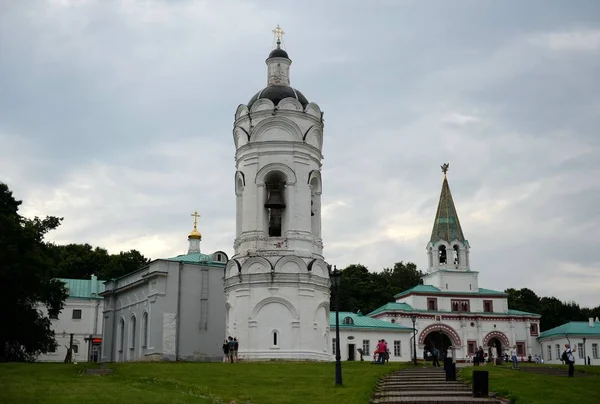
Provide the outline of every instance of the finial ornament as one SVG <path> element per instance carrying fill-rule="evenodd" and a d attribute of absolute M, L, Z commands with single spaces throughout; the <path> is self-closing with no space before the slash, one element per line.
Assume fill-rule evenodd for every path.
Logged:
<path fill-rule="evenodd" d="M 283 36 L 285 33 L 278 24 L 276 28 L 272 31 L 275 35 L 277 39 L 277 45 L 279 45 L 281 44 L 281 40 Z"/>
<path fill-rule="evenodd" d="M 441 167 L 443 173 L 445 176 L 449 168 L 449 163 L 444 163 Z"/>
<path fill-rule="evenodd" d="M 194 216 L 194 230 L 198 229 L 197 228 L 197 220 L 199 216 L 200 218 L 200 216 L 197 211 L 194 211 L 191 215 L 193 218 Z"/>
<path fill-rule="evenodd" d="M 189 235 L 188 238 L 191 239 L 196 239 L 200 240 L 202 236 L 200 232 L 197 229 L 197 220 L 200 216 L 197 211 L 194 211 L 191 215 L 193 218 L 194 216 L 194 225 L 193 229 Z"/>

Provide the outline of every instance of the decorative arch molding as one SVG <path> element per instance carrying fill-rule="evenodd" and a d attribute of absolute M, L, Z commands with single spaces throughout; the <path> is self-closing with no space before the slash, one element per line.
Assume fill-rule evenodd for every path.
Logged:
<path fill-rule="evenodd" d="M 325 311 L 327 317 L 325 321 L 326 321 L 326 325 L 329 325 L 328 319 L 329 321 L 330 307 L 330 302 L 328 301 L 322 300 L 317 306 L 314 313 L 313 318 L 314 322 L 318 321 L 317 320 L 317 316 L 320 308 L 322 307 L 326 310 Z"/>
<path fill-rule="evenodd" d="M 430 241 L 431 246 L 435 249 L 437 250 L 442 245 L 446 247 L 446 249 L 450 249 L 452 248 L 450 244 L 446 241 L 444 240 L 439 240 L 432 243 Z"/>
<path fill-rule="evenodd" d="M 323 134 L 321 128 L 317 125 L 312 125 L 306 132 L 303 137 L 303 141 L 308 144 L 321 150 L 323 145 Z"/>
<path fill-rule="evenodd" d="M 305 108 L 305 112 L 319 119 L 323 118 L 322 117 L 322 112 L 317 104 L 313 102 L 310 102 Z"/>
<path fill-rule="evenodd" d="M 254 264 L 258 264 L 264 266 L 267 271 L 273 271 L 273 267 L 270 261 L 263 257 L 252 257 L 244 261 L 241 267 L 243 272 L 249 273 L 249 268 L 253 266 Z"/>
<path fill-rule="evenodd" d="M 322 259 L 313 259 L 308 265 L 307 267 L 308 271 L 315 275 L 320 276 L 327 278 L 329 277 L 328 267 L 327 263 Z"/>
<path fill-rule="evenodd" d="M 484 337 L 483 342 L 483 346 L 487 346 L 489 342 L 492 338 L 496 338 L 500 340 L 504 347 L 509 347 L 510 343 L 508 337 L 503 332 L 497 331 L 491 331 Z"/>
<path fill-rule="evenodd" d="M 436 323 L 429 326 L 422 330 L 419 337 L 419 343 L 420 345 L 424 344 L 425 338 L 433 331 L 442 331 L 450 337 L 454 346 L 461 346 L 461 340 L 459 334 L 451 327 L 445 324 L 441 323 Z"/>
<path fill-rule="evenodd" d="M 305 271 L 307 270 L 307 266 L 303 259 L 299 257 L 291 255 L 287 255 L 289 256 L 284 256 L 279 259 L 275 264 L 274 271 L 277 272 L 283 272 L 282 270 L 284 265 L 289 262 L 293 262 L 297 264 L 301 270 Z"/>
<path fill-rule="evenodd" d="M 244 104 L 240 104 L 237 108 L 236 110 L 235 117 L 237 119 L 248 114 L 249 112 L 248 106 Z"/>
<path fill-rule="evenodd" d="M 275 107 L 274 103 L 269 99 L 265 98 L 258 98 L 253 104 L 250 109 L 251 113 L 268 110 L 273 110 Z"/>
<path fill-rule="evenodd" d="M 288 133 L 293 137 L 295 141 L 301 142 L 303 138 L 302 132 L 300 128 L 296 123 L 289 119 L 279 116 L 273 117 L 267 118 L 258 123 L 253 129 L 250 137 L 250 141 L 253 142 L 260 141 L 263 134 L 270 129 L 276 128 L 284 131 Z"/>
<path fill-rule="evenodd" d="M 288 97 L 283 99 L 277 104 L 277 108 L 281 110 L 303 111 L 303 107 L 302 105 L 296 98 L 292 97 Z"/>
<path fill-rule="evenodd" d="M 236 149 L 246 144 L 250 141 L 250 135 L 248 131 L 244 128 L 241 126 L 236 126 L 233 130 L 233 136 Z"/>
<path fill-rule="evenodd" d="M 322 192 L 322 179 L 320 170 L 312 170 L 309 174 L 308 179 L 308 183 L 310 186 L 313 179 L 317 179 L 318 181 L 318 188 L 313 191 L 317 194 L 323 193 Z"/>
<path fill-rule="evenodd" d="M 292 316 L 295 320 L 299 320 L 299 315 L 298 311 L 293 304 L 289 301 L 283 298 L 274 296 L 270 296 L 262 300 L 256 304 L 251 314 L 251 319 L 255 319 L 262 308 L 267 305 L 273 303 L 277 303 L 282 305 L 286 307 L 289 311 Z"/>
<path fill-rule="evenodd" d="M 264 186 L 265 182 L 264 180 L 267 175 L 268 174 L 274 171 L 280 172 L 286 176 L 286 185 L 295 185 L 297 180 L 296 175 L 292 169 L 288 166 L 284 164 L 280 163 L 271 163 L 262 167 L 258 172 L 255 179 L 255 183 L 260 186 Z"/>
<path fill-rule="evenodd" d="M 230 259 L 226 267 L 226 272 L 230 277 L 238 274 L 241 273 L 242 267 L 241 263 L 236 259 Z"/>

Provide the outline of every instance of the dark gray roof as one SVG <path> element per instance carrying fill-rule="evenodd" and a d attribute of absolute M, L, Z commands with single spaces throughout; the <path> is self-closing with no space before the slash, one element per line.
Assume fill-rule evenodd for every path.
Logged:
<path fill-rule="evenodd" d="M 268 58 L 281 57 L 290 59 L 286 51 L 280 48 L 275 48 L 277 49 L 272 50 Z"/>
<path fill-rule="evenodd" d="M 304 108 L 309 102 L 305 96 L 299 91 L 291 87 L 287 86 L 275 85 L 267 86 L 267 87 L 255 94 L 247 104 L 248 108 L 251 108 L 254 103 L 259 99 L 270 99 L 276 106 L 282 99 L 290 97 L 297 99 Z"/>

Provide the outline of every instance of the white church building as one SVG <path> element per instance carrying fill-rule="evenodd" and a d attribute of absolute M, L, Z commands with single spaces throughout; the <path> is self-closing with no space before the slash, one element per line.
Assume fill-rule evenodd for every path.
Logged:
<path fill-rule="evenodd" d="M 269 359 L 330 360 L 329 313 L 329 279 L 327 263 L 323 260 L 321 232 L 321 216 L 323 117 L 320 107 L 290 85 L 290 57 L 280 46 L 282 31 L 277 27 L 277 47 L 267 57 L 267 85 L 236 110 L 233 131 L 235 155 L 236 234 L 234 244 L 234 254 L 227 266 L 225 278 L 226 316 L 226 335 L 236 335 L 242 342 L 238 355 L 251 360 Z"/>
<path fill-rule="evenodd" d="M 77 362 L 98 361 L 102 341 L 101 337 L 102 325 L 102 312 L 103 304 L 101 294 L 104 290 L 103 280 L 99 280 L 93 275 L 88 279 L 74 279 L 56 278 L 64 283 L 67 290 L 68 296 L 60 313 L 54 317 L 50 317 L 51 327 L 55 334 L 55 339 L 58 344 L 57 350 L 39 356 L 35 361 L 42 362 L 63 362 L 66 357 L 68 348 L 72 340 L 73 346 L 72 359 Z M 44 315 L 48 314 L 47 308 L 40 304 L 38 308 Z"/>
<path fill-rule="evenodd" d="M 525 358 L 541 354 L 541 348 L 538 342 L 540 315 L 513 310 L 508 307 L 507 293 L 479 287 L 478 272 L 471 269 L 470 260 L 470 246 L 462 231 L 446 175 L 448 164 L 444 164 L 442 168 L 444 175 L 441 193 L 431 236 L 426 248 L 429 262 L 427 273 L 423 277 L 423 284 L 401 292 L 395 296 L 395 302 L 391 302 L 371 312 L 368 316 L 412 328 L 415 316 L 417 335 L 417 354 L 421 359 L 425 350 L 431 351 L 435 346 L 443 355 L 452 346 L 456 361 L 470 361 L 479 346 L 483 346 L 487 354 L 489 347 L 494 347 L 499 357 L 515 345 L 519 358 Z"/>
<path fill-rule="evenodd" d="M 194 228 L 188 237 L 189 247 L 186 254 L 170 258 L 153 260 L 145 267 L 116 279 L 105 281 L 105 289 L 100 295 L 104 297 L 101 362 L 115 362 L 157 360 L 221 361 L 223 355 L 221 349 L 225 327 L 225 312 L 223 286 L 223 275 L 228 259 L 227 255 L 221 251 L 203 255 L 200 249 L 201 235 L 197 228 L 198 213 L 194 211 Z"/>

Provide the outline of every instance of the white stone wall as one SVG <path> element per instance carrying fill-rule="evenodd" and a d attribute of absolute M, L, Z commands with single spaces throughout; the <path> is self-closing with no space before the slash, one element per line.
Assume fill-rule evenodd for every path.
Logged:
<path fill-rule="evenodd" d="M 373 357 L 377 344 L 380 339 L 386 340 L 390 353 L 389 362 L 406 362 L 412 360 L 412 332 L 401 331 L 403 332 L 374 329 L 359 329 L 361 328 L 352 329 L 344 328 L 340 330 L 340 350 L 341 360 L 345 361 L 350 359 L 350 351 L 354 351 L 354 360 L 360 360 L 360 356 L 357 351 L 358 348 L 363 348 L 364 341 L 369 341 L 369 352 L 365 354 L 364 361 L 373 361 Z M 335 338 L 335 327 L 331 326 L 331 340 L 329 344 L 328 351 L 331 356 L 330 360 L 335 360 L 334 342 Z M 394 349 L 396 340 L 399 342 L 399 351 Z"/>
<path fill-rule="evenodd" d="M 469 360 L 468 341 L 475 341 L 477 346 L 483 346 L 487 349 L 487 339 L 494 337 L 501 341 L 503 348 L 507 349 L 519 342 L 525 343 L 526 356 L 540 354 L 541 349 L 534 336 L 530 336 L 530 326 L 532 322 L 537 323 L 539 328 L 539 320 L 534 320 L 523 318 L 499 316 L 461 316 L 457 313 L 445 313 L 428 315 L 422 312 L 416 320 L 418 355 L 420 359 L 425 345 L 423 341 L 430 332 L 436 332 L 441 329 L 450 339 L 452 343 L 456 348 L 454 357 L 458 360 Z M 390 314 L 381 314 L 373 317 L 383 320 L 392 321 L 403 326 L 412 327 L 411 313 L 396 313 L 396 315 Z"/>
<path fill-rule="evenodd" d="M 570 339 L 571 346 L 577 347 L 578 351 L 574 353 L 575 361 L 575 365 L 585 365 L 589 355 L 591 365 L 600 366 L 600 336 L 594 336 L 574 335 L 569 337 L 569 340 L 563 336 L 557 336 L 541 339 L 537 342 L 541 345 L 542 358 L 546 364 L 562 364 L 560 357 L 565 349 L 565 344 L 569 343 Z M 593 346 L 595 343 L 597 346 L 598 357 L 594 357 Z M 582 348 L 584 343 L 583 339 L 585 336 L 585 352 Z M 581 355 L 584 355 L 582 359 Z"/>
<path fill-rule="evenodd" d="M 434 286 L 443 291 L 464 292 L 475 292 L 479 289 L 478 280 L 478 273 L 473 271 L 440 270 L 430 273 L 424 275 L 422 279 L 424 284 Z"/>
<path fill-rule="evenodd" d="M 89 299 L 67 298 L 65 302 L 64 307 L 57 319 L 51 319 L 52 329 L 55 333 L 55 338 L 59 346 L 55 352 L 42 355 L 36 359 L 41 362 L 61 362 L 65 359 L 70 339 L 70 334 L 74 333 L 74 339 L 73 344 L 77 346 L 77 352 L 73 357 L 75 361 L 83 362 L 88 360 L 88 342 L 84 340 L 91 335 L 96 338 L 100 338 L 102 329 L 102 313 L 103 307 L 101 299 Z M 81 310 L 81 319 L 73 319 L 73 310 Z M 47 308 L 41 304 L 38 308 L 46 317 L 48 315 Z"/>

